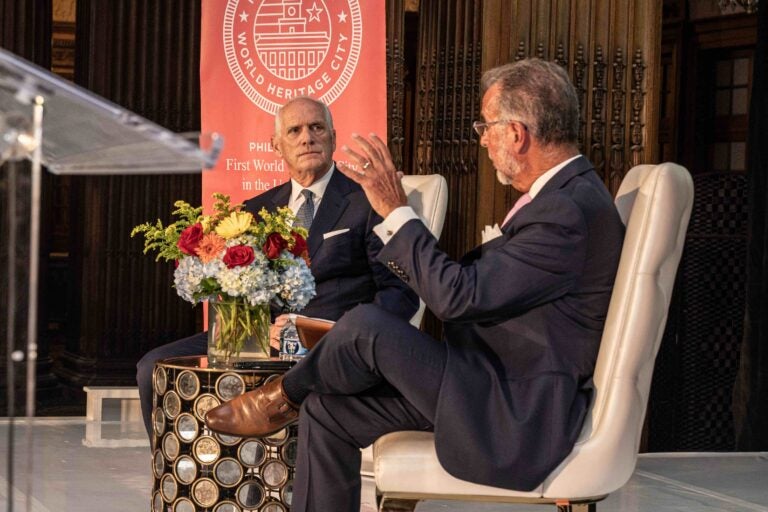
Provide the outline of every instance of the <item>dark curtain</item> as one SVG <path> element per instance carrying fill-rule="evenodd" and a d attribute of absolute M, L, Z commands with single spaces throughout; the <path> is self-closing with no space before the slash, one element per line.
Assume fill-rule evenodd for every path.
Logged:
<path fill-rule="evenodd" d="M 747 300 L 744 325 L 744 337 L 742 347 L 739 372 L 734 390 L 734 419 L 737 450 L 754 451 L 768 449 L 768 328 L 766 312 L 768 308 L 768 214 L 766 207 L 768 200 L 768 97 L 764 92 L 768 86 L 768 5 L 761 4 L 758 13 L 757 45 L 755 53 L 749 123 L 748 181 L 749 193 L 750 228 L 748 242 L 747 271 Z"/>

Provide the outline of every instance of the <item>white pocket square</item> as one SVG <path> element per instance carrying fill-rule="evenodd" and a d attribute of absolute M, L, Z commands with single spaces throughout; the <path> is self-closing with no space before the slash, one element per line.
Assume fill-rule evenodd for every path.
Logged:
<path fill-rule="evenodd" d="M 481 243 L 485 244 L 486 243 L 502 235 L 501 230 L 497 223 L 492 226 L 488 225 L 487 224 L 481 233 Z"/>
<path fill-rule="evenodd" d="M 326 240 L 332 237 L 345 233 L 349 231 L 349 227 L 344 229 L 337 230 L 335 231 L 327 232 L 323 234 L 323 239 Z"/>

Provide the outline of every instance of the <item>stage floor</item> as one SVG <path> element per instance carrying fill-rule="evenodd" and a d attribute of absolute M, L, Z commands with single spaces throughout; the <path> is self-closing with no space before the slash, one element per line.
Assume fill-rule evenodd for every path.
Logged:
<path fill-rule="evenodd" d="M 31 511 L 36 512 L 98 511 L 129 512 L 148 510 L 152 483 L 149 450 L 145 441 L 142 424 L 106 422 L 96 426 L 82 418 L 37 418 L 32 431 L 33 443 L 31 493 Z M 633 512 L 683 511 L 688 512 L 768 512 L 768 452 L 754 453 L 641 454 L 635 474 L 623 488 L 598 505 L 598 511 Z M 15 459 L 12 490 L 15 511 L 26 511 L 27 480 L 26 425 L 21 419 L 14 430 Z M 420 503 L 416 512 L 538 512 L 555 509 L 550 507 L 523 505 L 475 504 L 440 501 Z M 0 418 L 0 511 L 8 511 L 9 495 L 8 477 L 9 419 Z M 374 512 L 375 504 L 373 482 L 365 481 L 361 511 Z M 89 444 L 115 444 L 110 447 L 84 446 L 86 438 Z"/>

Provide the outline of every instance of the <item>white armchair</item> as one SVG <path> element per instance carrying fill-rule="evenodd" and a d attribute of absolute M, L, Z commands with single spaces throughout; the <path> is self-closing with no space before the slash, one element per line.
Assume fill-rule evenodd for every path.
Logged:
<path fill-rule="evenodd" d="M 594 375 L 594 401 L 573 451 L 538 488 L 530 492 L 519 492 L 475 484 L 456 479 L 443 470 L 437 459 L 433 434 L 421 432 L 395 432 L 382 437 L 374 445 L 374 474 L 381 511 L 412 511 L 418 501 L 429 499 L 475 501 L 520 502 L 556 505 L 560 511 L 581 510 L 596 511 L 596 502 L 624 485 L 634 471 L 655 360 L 666 321 L 670 299 L 692 205 L 693 188 L 690 176 L 684 168 L 672 163 L 641 165 L 630 170 L 621 184 L 615 202 L 627 229 L 619 267 Z"/>

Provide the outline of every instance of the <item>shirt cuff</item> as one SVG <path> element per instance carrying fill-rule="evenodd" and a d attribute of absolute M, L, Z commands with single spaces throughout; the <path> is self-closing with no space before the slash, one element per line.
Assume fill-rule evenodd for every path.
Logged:
<path fill-rule="evenodd" d="M 419 217 L 410 206 L 402 206 L 393 210 L 383 221 L 383 222 L 373 227 L 373 231 L 377 234 L 385 246 L 389 241 L 406 222 L 415 219 L 419 219 Z"/>

